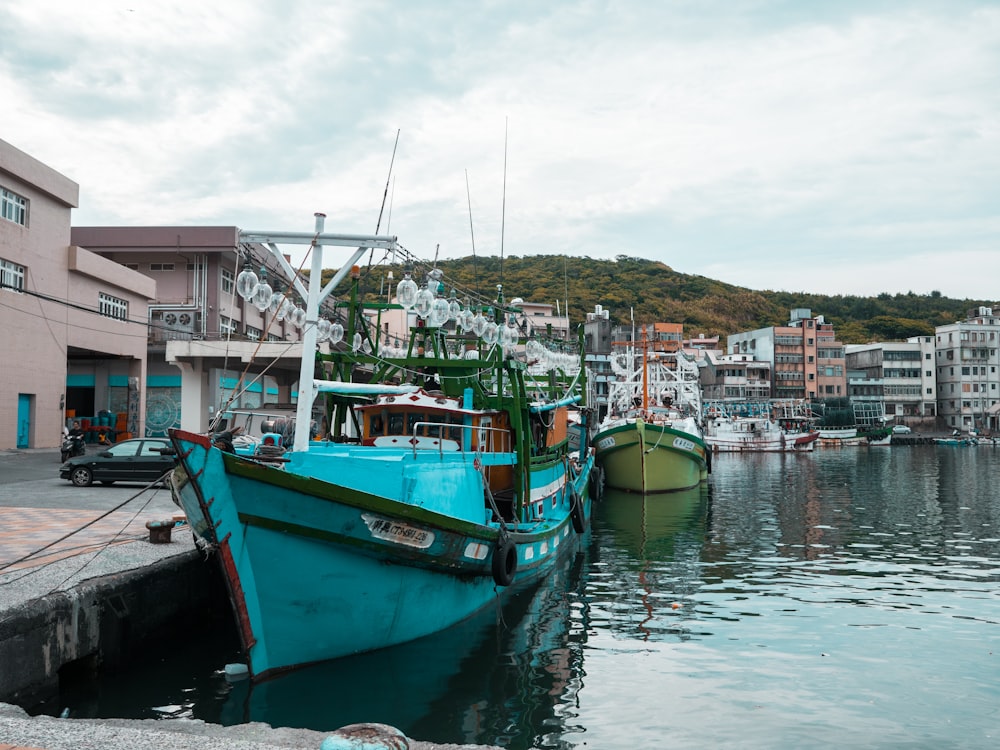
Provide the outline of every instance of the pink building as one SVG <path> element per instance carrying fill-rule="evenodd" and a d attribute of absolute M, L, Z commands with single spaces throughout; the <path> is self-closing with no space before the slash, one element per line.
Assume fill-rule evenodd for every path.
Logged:
<path fill-rule="evenodd" d="M 146 434 L 162 436 L 173 426 L 204 433 L 218 410 L 229 408 L 255 408 L 267 403 L 293 404 L 298 376 L 300 347 L 291 345 L 302 337 L 289 318 L 278 320 L 270 310 L 265 313 L 236 294 L 235 282 L 244 261 L 258 272 L 268 254 L 260 245 L 241 245 L 237 226 L 147 226 L 143 227 L 73 227 L 72 240 L 120 268 L 126 268 L 155 280 L 156 300 L 149 305 Z M 267 280 L 282 295 L 287 287 L 287 272 L 268 260 Z M 293 304 L 297 296 L 288 295 Z"/>
<path fill-rule="evenodd" d="M 142 435 L 144 428 L 148 302 L 156 297 L 156 283 L 152 279 L 71 243 L 71 210 L 79 204 L 79 186 L 71 180 L 0 139 L 0 348 L 4 359 L 0 371 L 0 449 L 58 447 L 64 424 L 70 415 L 96 423 L 106 420 L 117 423 L 117 414 L 124 414 L 126 431 Z"/>

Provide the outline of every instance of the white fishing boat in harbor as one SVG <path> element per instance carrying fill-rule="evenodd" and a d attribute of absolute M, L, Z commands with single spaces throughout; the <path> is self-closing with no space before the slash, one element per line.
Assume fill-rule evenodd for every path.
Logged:
<path fill-rule="evenodd" d="M 812 414 L 805 402 L 727 402 L 717 401 L 706 404 L 703 410 L 705 417 L 705 441 L 713 452 L 803 452 L 813 450 L 820 433 L 812 427 Z"/>

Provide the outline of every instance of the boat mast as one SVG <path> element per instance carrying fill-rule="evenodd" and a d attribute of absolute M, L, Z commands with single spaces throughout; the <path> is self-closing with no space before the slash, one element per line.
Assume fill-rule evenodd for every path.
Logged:
<path fill-rule="evenodd" d="M 319 317 L 320 291 L 323 256 L 323 245 L 316 243 L 313 247 L 310 272 L 310 282 L 307 289 L 308 295 L 306 301 L 306 321 L 302 333 L 302 345 L 293 450 L 298 451 L 306 451 L 310 439 L 312 407 L 316 394 L 314 385 L 315 367 L 315 354 L 317 343 L 317 325 Z M 315 233 L 318 238 L 325 228 L 325 213 L 315 212 Z M 348 267 L 354 263 L 353 259 Z"/>
<path fill-rule="evenodd" d="M 643 389 L 642 398 L 642 406 L 644 416 L 648 413 L 648 346 L 646 327 L 642 325 L 642 385 Z"/>

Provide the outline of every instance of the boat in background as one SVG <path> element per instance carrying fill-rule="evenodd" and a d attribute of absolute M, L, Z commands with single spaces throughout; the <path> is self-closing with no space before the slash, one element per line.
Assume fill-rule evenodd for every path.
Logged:
<path fill-rule="evenodd" d="M 807 403 L 798 401 L 760 402 L 736 402 L 714 401 L 705 405 L 705 441 L 713 452 L 812 452 L 820 433 L 812 427 L 813 417 Z"/>
<path fill-rule="evenodd" d="M 647 494 L 689 489 L 706 480 L 710 470 L 710 457 L 700 424 L 700 390 L 697 365 L 682 352 L 671 353 L 650 351 L 644 335 L 639 349 L 629 344 L 621 354 L 612 353 L 610 360 L 617 379 L 609 384 L 609 413 L 599 426 L 593 439 L 597 461 L 603 473 L 605 485 L 609 488 Z"/>
<path fill-rule="evenodd" d="M 853 415 L 853 424 L 830 426 L 818 425 L 819 435 L 818 444 L 822 447 L 854 447 L 887 446 L 891 444 L 892 434 L 892 426 L 888 424 L 891 418 L 885 416 L 883 402 L 867 401 L 850 401 L 851 410 L 847 417 L 848 421 Z M 837 412 L 845 412 L 848 410 L 841 409 Z"/>
<path fill-rule="evenodd" d="M 501 288 L 491 306 L 453 306 L 439 295 L 441 273 L 432 268 L 422 289 L 408 275 L 396 288 L 398 303 L 362 307 L 357 262 L 372 247 L 407 256 L 394 237 L 326 234 L 322 215 L 317 215 L 315 233 L 240 232 L 241 248 L 256 243 L 269 249 L 306 301 L 298 398 L 292 445 L 282 442 L 281 453 L 259 457 L 230 450 L 223 433 L 203 435 L 177 429 L 169 431 L 178 462 L 169 480 L 175 500 L 184 509 L 202 547 L 214 553 L 223 569 L 251 677 L 256 681 L 296 667 L 403 643 L 448 628 L 495 601 L 510 584 L 541 580 L 556 570 L 588 526 L 592 507 L 587 483 L 595 458 L 584 433 L 578 451 L 570 451 L 568 410 L 585 398 L 582 342 L 520 341 L 516 306 L 505 304 Z M 308 245 L 312 261 L 309 286 L 290 269 L 277 245 L 287 243 Z M 320 303 L 351 273 L 350 299 L 335 323 L 319 316 Z M 324 244 L 358 248 L 320 292 Z M 259 300 L 272 292 L 246 267 L 235 284 L 243 298 Z M 318 441 L 311 436 L 312 406 L 321 392 L 329 435 Z M 390 342 L 381 318 L 383 312 L 406 322 L 406 338 Z M 316 352 L 322 339 L 330 353 Z"/>

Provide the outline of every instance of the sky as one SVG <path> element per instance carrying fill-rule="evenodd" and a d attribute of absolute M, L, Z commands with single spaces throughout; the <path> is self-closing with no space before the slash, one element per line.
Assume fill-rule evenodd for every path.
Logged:
<path fill-rule="evenodd" d="M 234 225 L 249 230 L 312 231 L 315 211 L 325 213 L 327 232 L 391 234 L 421 259 L 552 254 L 608 259 L 622 255 L 660 261 L 674 269 L 753 289 L 824 294 L 938 293 L 957 298 L 1000 300 L 1000 0 L 280 0 L 88 0 L 8 0 L 0 5 L 0 138 L 80 184 L 80 202 L 72 216 L 73 226 Z"/>

